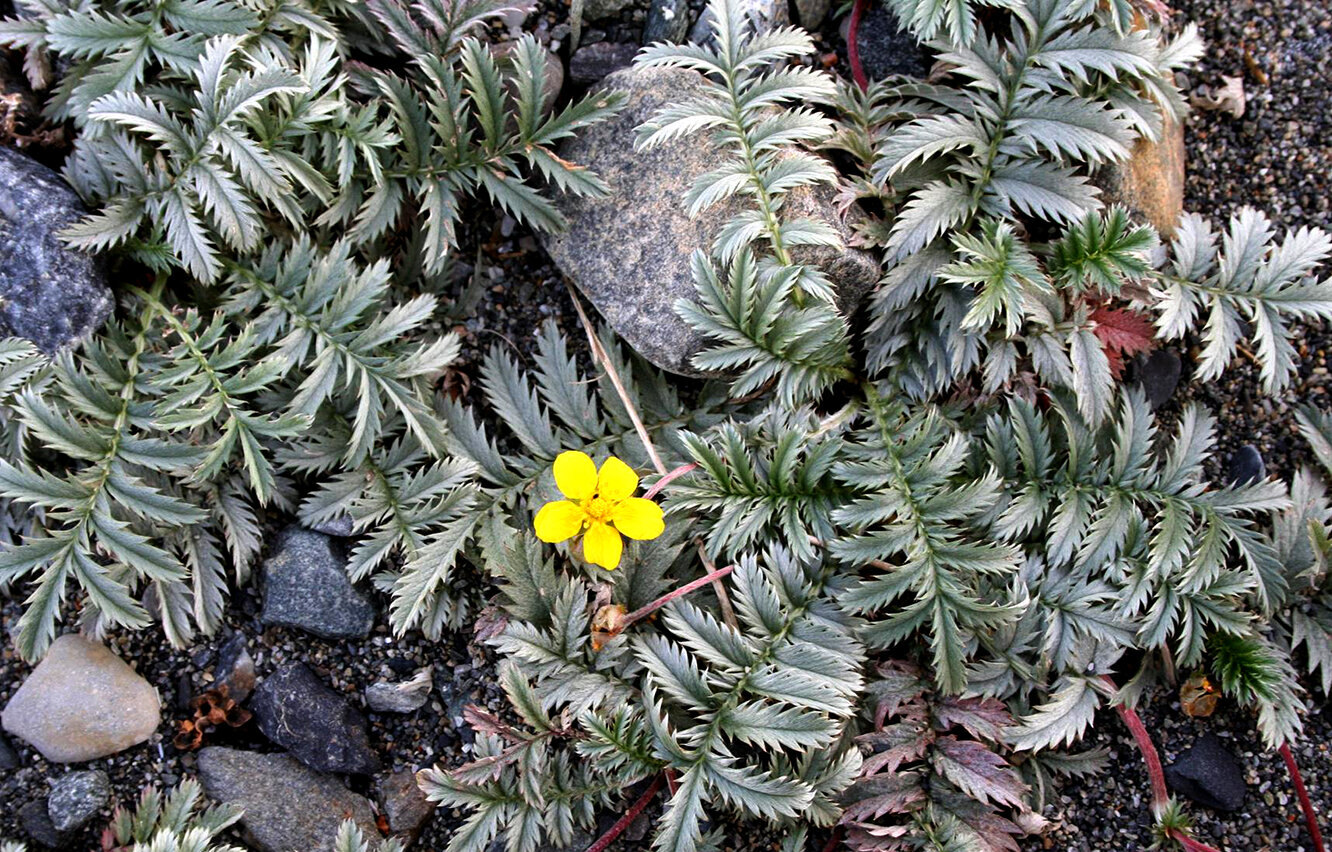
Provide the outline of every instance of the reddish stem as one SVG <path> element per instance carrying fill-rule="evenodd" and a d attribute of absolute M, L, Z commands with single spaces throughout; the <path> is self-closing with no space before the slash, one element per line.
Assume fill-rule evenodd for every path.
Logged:
<path fill-rule="evenodd" d="M 861 19 L 864 12 L 867 0 L 855 0 L 848 26 L 847 42 L 848 52 L 848 60 L 853 78 L 862 91 L 868 90 L 868 80 L 861 64 L 858 47 L 858 30 Z"/>
<path fill-rule="evenodd" d="M 694 463 L 690 463 L 685 465 L 680 466 L 665 474 L 652 485 L 649 490 L 645 493 L 644 498 L 651 500 L 669 483 L 675 479 L 695 469 L 698 465 Z"/>
<path fill-rule="evenodd" d="M 631 625 L 642 619 L 671 601 L 705 585 L 728 575 L 735 569 L 733 565 L 713 571 L 706 575 L 674 589 L 656 600 L 625 616 L 621 630 L 626 629 Z"/>
<path fill-rule="evenodd" d="M 1147 766 L 1153 790 L 1153 810 L 1159 816 L 1164 810 L 1169 801 L 1169 795 L 1160 758 L 1148 731 L 1136 711 L 1123 702 L 1114 706 L 1117 712 L 1133 736 Z M 1197 840 L 1178 828 L 1167 829 L 1168 836 L 1182 845 L 1187 852 L 1220 852 L 1214 848 Z M 1101 677 L 1111 689 L 1117 692 L 1117 686 L 1109 676 Z"/>
<path fill-rule="evenodd" d="M 659 790 L 663 782 L 663 776 L 659 773 L 647 789 L 622 817 L 617 820 L 608 831 L 588 848 L 585 852 L 603 852 L 620 834 L 624 832 L 646 807 Z"/>
<path fill-rule="evenodd" d="M 1220 852 L 1217 849 L 1197 840 L 1186 833 L 1176 829 L 1171 829 L 1168 833 L 1170 837 L 1180 843 L 1187 852 Z"/>
<path fill-rule="evenodd" d="M 839 825 L 835 826 L 826 844 L 823 849 L 823 852 L 835 852 L 842 839 L 843 827 Z"/>
<path fill-rule="evenodd" d="M 1325 852 L 1325 847 L 1317 820 L 1317 816 L 1314 810 L 1300 771 L 1288 744 L 1283 743 L 1279 750 L 1290 773 L 1306 822 L 1316 852 Z"/>
<path fill-rule="evenodd" d="M 1160 759 L 1149 734 L 1136 711 L 1123 702 L 1114 707 L 1132 734 L 1147 765 L 1153 791 L 1153 808 L 1159 814 L 1165 807 L 1169 800 L 1169 796 Z M 1103 680 L 1116 692 L 1117 688 L 1110 676 L 1103 676 Z"/>

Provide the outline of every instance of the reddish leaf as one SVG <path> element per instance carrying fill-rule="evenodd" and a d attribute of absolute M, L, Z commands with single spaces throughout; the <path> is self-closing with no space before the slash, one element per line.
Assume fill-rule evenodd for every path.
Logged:
<path fill-rule="evenodd" d="M 982 740 L 1002 741 L 1002 730 L 1015 724 L 1003 703 L 993 698 L 959 698 L 951 697 L 943 700 L 935 710 L 935 720 L 940 730 L 947 730 L 954 726 L 960 726 L 975 738 Z"/>
<path fill-rule="evenodd" d="M 959 846 L 979 852 L 1019 852 L 1020 848 L 1012 837 L 1024 834 L 1021 828 L 1011 821 L 1001 816 L 989 807 L 956 792 L 941 790 L 933 793 L 932 800 L 935 807 L 951 814 L 974 832 L 973 838 L 966 838 Z M 975 841 L 967 845 L 966 840 Z"/>
<path fill-rule="evenodd" d="M 862 768 L 862 776 L 869 776 L 880 772 L 894 773 L 902 763 L 922 759 L 934 739 L 934 732 L 921 721 L 890 725 L 883 730 L 856 737 L 857 744 L 871 748 L 873 753 L 865 759 Z"/>
<path fill-rule="evenodd" d="M 977 742 L 958 740 L 951 736 L 939 737 L 936 743 L 933 757 L 936 770 L 969 796 L 982 802 L 1008 805 L 1020 807 L 1025 789 L 1014 770 L 1005 759 Z"/>
<path fill-rule="evenodd" d="M 1112 374 L 1117 380 L 1122 372 L 1125 357 L 1150 349 L 1155 341 L 1154 328 L 1148 319 L 1139 313 L 1128 309 L 1112 308 L 1100 304 L 1091 314 L 1089 318 L 1096 323 L 1093 332 L 1100 342 L 1109 362 Z"/>
<path fill-rule="evenodd" d="M 842 819 L 843 824 L 853 824 L 877 818 L 889 813 L 903 814 L 911 812 L 917 804 L 926 800 L 926 794 L 920 776 L 914 772 L 903 772 L 890 775 L 880 775 L 856 781 L 844 794 L 844 799 L 850 803 L 845 808 Z"/>

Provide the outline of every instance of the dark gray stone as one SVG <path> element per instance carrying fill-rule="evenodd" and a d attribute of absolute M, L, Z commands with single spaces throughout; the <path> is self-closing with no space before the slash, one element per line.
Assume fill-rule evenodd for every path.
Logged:
<path fill-rule="evenodd" d="M 583 17 L 585 21 L 596 21 L 619 17 L 624 10 L 631 4 L 634 0 L 585 0 L 583 8 Z"/>
<path fill-rule="evenodd" d="M 63 846 L 66 838 L 56 830 L 48 813 L 47 801 L 44 797 L 27 802 L 18 811 L 19 822 L 28 839 L 43 847 L 53 849 Z"/>
<path fill-rule="evenodd" d="M 240 632 L 235 632 L 219 650 L 217 663 L 214 673 L 216 688 L 225 688 L 227 695 L 238 703 L 243 703 L 253 691 L 256 681 L 256 674 L 254 661 L 248 650 L 247 636 Z"/>
<path fill-rule="evenodd" d="M 596 172 L 612 189 L 607 198 L 564 198 L 559 205 L 571 224 L 565 233 L 541 235 L 549 254 L 626 342 L 651 362 L 664 369 L 686 375 L 699 375 L 688 361 L 708 343 L 675 312 L 678 299 L 698 299 L 689 263 L 692 252 L 709 246 L 723 225 L 747 207 L 747 200 L 734 198 L 691 219 L 682 200 L 696 176 L 719 165 L 717 147 L 703 138 L 677 139 L 644 151 L 634 151 L 635 128 L 665 106 L 700 94 L 703 80 L 693 71 L 636 67 L 611 74 L 604 83 L 627 93 L 627 105 L 614 119 L 588 129 L 562 147 L 562 155 Z M 854 249 L 800 247 L 792 253 L 801 262 L 818 265 L 839 288 L 838 305 L 848 316 L 881 275 L 877 261 L 868 253 Z M 834 187 L 799 188 L 784 197 L 783 212 L 792 218 L 803 217 L 832 222 L 845 242 L 854 236 L 836 209 Z"/>
<path fill-rule="evenodd" d="M 372 774 L 379 769 L 379 760 L 369 744 L 366 718 L 340 695 L 328 687 L 304 663 L 291 663 L 280 668 L 261 682 L 252 698 L 251 709 L 258 721 L 260 730 L 269 740 L 286 749 L 298 760 L 317 771 L 350 774 Z"/>
<path fill-rule="evenodd" d="M 831 0 L 794 0 L 800 26 L 811 31 L 817 30 L 823 22 L 831 8 Z"/>
<path fill-rule="evenodd" d="M 11 148 L 0 146 L 0 336 L 25 336 L 48 354 L 89 337 L 108 317 L 114 304 L 101 264 L 90 255 L 68 249 L 56 234 L 86 214 L 77 196 L 58 174 Z"/>
<path fill-rule="evenodd" d="M 644 44 L 663 42 L 679 43 L 685 39 L 689 28 L 690 16 L 688 0 L 650 0 L 643 38 Z"/>
<path fill-rule="evenodd" d="M 1214 809 L 1231 812 L 1241 809 L 1245 795 L 1244 769 L 1238 760 L 1213 733 L 1208 732 L 1199 737 L 1194 743 L 1176 762 L 1165 768 L 1166 781 L 1172 789 L 1198 804 Z"/>
<path fill-rule="evenodd" d="M 198 753 L 198 774 L 207 796 L 214 801 L 239 807 L 244 812 L 240 822 L 249 843 L 262 852 L 332 852 L 334 839 L 343 818 L 351 818 L 369 838 L 379 837 L 370 801 L 350 791 L 336 778 L 316 773 L 285 754 L 261 754 L 219 747 L 207 747 Z"/>
<path fill-rule="evenodd" d="M 335 537 L 345 538 L 353 535 L 353 521 L 349 515 L 341 514 L 329 520 L 307 526 L 312 531 Z"/>
<path fill-rule="evenodd" d="M 1156 409 L 1163 405 L 1173 396 L 1181 377 L 1182 365 L 1179 355 L 1173 350 L 1157 349 L 1145 357 L 1140 357 L 1138 364 L 1137 377 L 1152 408 Z"/>
<path fill-rule="evenodd" d="M 1267 473 L 1264 461 L 1257 448 L 1252 445 L 1245 445 L 1229 457 L 1227 462 L 1226 477 L 1227 482 L 1234 487 L 1262 481 L 1266 478 Z"/>
<path fill-rule="evenodd" d="M 20 762 L 18 755 L 6 739 L 0 734 L 0 772 L 7 772 L 19 768 Z"/>
<path fill-rule="evenodd" d="M 933 61 L 908 31 L 903 27 L 888 3 L 874 3 L 869 5 L 860 22 L 857 34 L 857 44 L 862 67 L 866 75 L 871 81 L 884 79 L 894 75 L 925 77 Z"/>
<path fill-rule="evenodd" d="M 575 84 L 586 86 L 599 81 L 611 73 L 631 66 L 638 49 L 638 45 L 625 43 L 598 42 L 580 47 L 571 56 L 569 64 L 569 76 Z"/>
<path fill-rule="evenodd" d="M 109 778 L 102 770 L 69 772 L 52 782 L 47 802 L 48 815 L 57 832 L 65 833 L 75 831 L 89 822 L 110 799 L 111 789 Z"/>
<path fill-rule="evenodd" d="M 341 544 L 328 536 L 296 527 L 289 527 L 280 535 L 276 548 L 263 563 L 264 599 L 260 619 L 267 626 L 293 627 L 329 639 L 365 638 L 374 625 L 375 612 L 373 604 L 351 584 L 346 572 L 347 558 Z"/>

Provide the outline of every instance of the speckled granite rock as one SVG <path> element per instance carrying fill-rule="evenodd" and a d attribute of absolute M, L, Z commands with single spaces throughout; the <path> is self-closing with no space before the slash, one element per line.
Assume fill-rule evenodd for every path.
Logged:
<path fill-rule="evenodd" d="M 645 45 L 663 41 L 677 43 L 684 41 L 688 33 L 690 22 L 690 12 L 687 0 L 651 0 L 644 30 L 643 41 Z"/>
<path fill-rule="evenodd" d="M 695 176 L 718 165 L 716 146 L 701 138 L 678 139 L 644 151 L 634 151 L 635 128 L 662 107 L 698 94 L 703 79 L 693 71 L 633 67 L 608 76 L 604 85 L 627 92 L 628 104 L 614 119 L 590 128 L 562 147 L 561 155 L 594 171 L 612 188 L 607 198 L 564 198 L 559 205 L 570 221 L 568 232 L 541 237 L 550 255 L 626 342 L 651 362 L 664 369 L 686 375 L 699 375 L 688 360 L 705 346 L 706 340 L 675 313 L 677 299 L 697 299 L 689 262 L 692 251 L 710 246 L 720 227 L 746 206 L 744 199 L 733 199 L 690 219 L 682 201 Z M 881 275 L 876 259 L 860 250 L 802 247 L 794 252 L 798 259 L 820 265 L 839 289 L 840 308 L 849 314 Z M 836 223 L 845 241 L 852 235 L 835 211 L 833 187 L 799 188 L 785 197 L 784 212 L 793 217 L 805 216 Z"/>
<path fill-rule="evenodd" d="M 106 647 L 73 633 L 57 637 L 45 656 L 10 700 L 1 715 L 4 730 L 32 744 L 50 761 L 64 763 L 83 762 L 119 752 L 148 739 L 160 723 L 160 700 L 152 686 Z"/>
<path fill-rule="evenodd" d="M 259 617 L 264 625 L 294 627 L 328 639 L 365 638 L 373 627 L 375 614 L 374 605 L 352 585 L 346 573 L 347 558 L 341 544 L 327 535 L 289 526 L 280 536 L 276 547 L 263 563 L 263 608 Z"/>
<path fill-rule="evenodd" d="M 57 832 L 73 832 L 91 820 L 108 801 L 112 792 L 108 774 L 100 770 L 70 772 L 52 781 L 47 803 L 48 814 Z"/>
<path fill-rule="evenodd" d="M 294 757 L 317 771 L 354 774 L 373 774 L 379 767 L 379 761 L 369 743 L 366 717 L 329 687 L 303 663 L 285 664 L 262 681 L 251 698 L 250 707 L 258 721 L 260 730 L 269 740 L 291 752 Z"/>
<path fill-rule="evenodd" d="M 343 818 L 352 818 L 369 839 L 379 836 L 370 802 L 349 790 L 336 778 L 316 773 L 286 754 L 261 754 L 220 747 L 207 747 L 198 753 L 198 769 L 200 780 L 208 797 L 216 802 L 234 805 L 245 811 L 240 822 L 249 842 L 261 852 L 332 852 L 334 839 Z"/>
<path fill-rule="evenodd" d="M 881 80 L 893 75 L 926 77 L 934 60 L 931 56 L 902 25 L 894 11 L 885 3 L 875 3 L 868 6 L 857 32 L 857 42 L 863 70 L 870 81 Z M 849 14 L 842 22 L 842 36 L 845 40 L 849 32 Z"/>
<path fill-rule="evenodd" d="M 11 148 L 0 146 L 0 336 L 16 335 L 30 339 L 44 351 L 52 352 L 81 340 L 98 328 L 111 312 L 114 302 L 99 262 L 91 256 L 67 248 L 56 234 L 85 213 L 77 196 L 58 174 Z"/>

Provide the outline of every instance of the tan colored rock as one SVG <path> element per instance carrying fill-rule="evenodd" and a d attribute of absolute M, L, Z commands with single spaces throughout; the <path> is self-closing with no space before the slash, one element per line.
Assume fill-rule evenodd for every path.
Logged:
<path fill-rule="evenodd" d="M 1173 236 L 1182 215 L 1185 174 L 1185 152 L 1183 126 L 1167 118 L 1160 142 L 1141 139 L 1135 145 L 1131 157 L 1126 163 L 1111 165 L 1101 172 L 1096 181 L 1104 190 L 1102 200 L 1107 205 L 1120 204 L 1155 227 L 1166 238 Z"/>
<path fill-rule="evenodd" d="M 6 705 L 0 719 L 4 730 L 30 743 L 50 761 L 62 763 L 83 762 L 114 754 L 148 740 L 160 723 L 160 703 L 155 688 L 106 647 L 76 634 L 66 634 L 56 639 L 45 656 Z"/>

